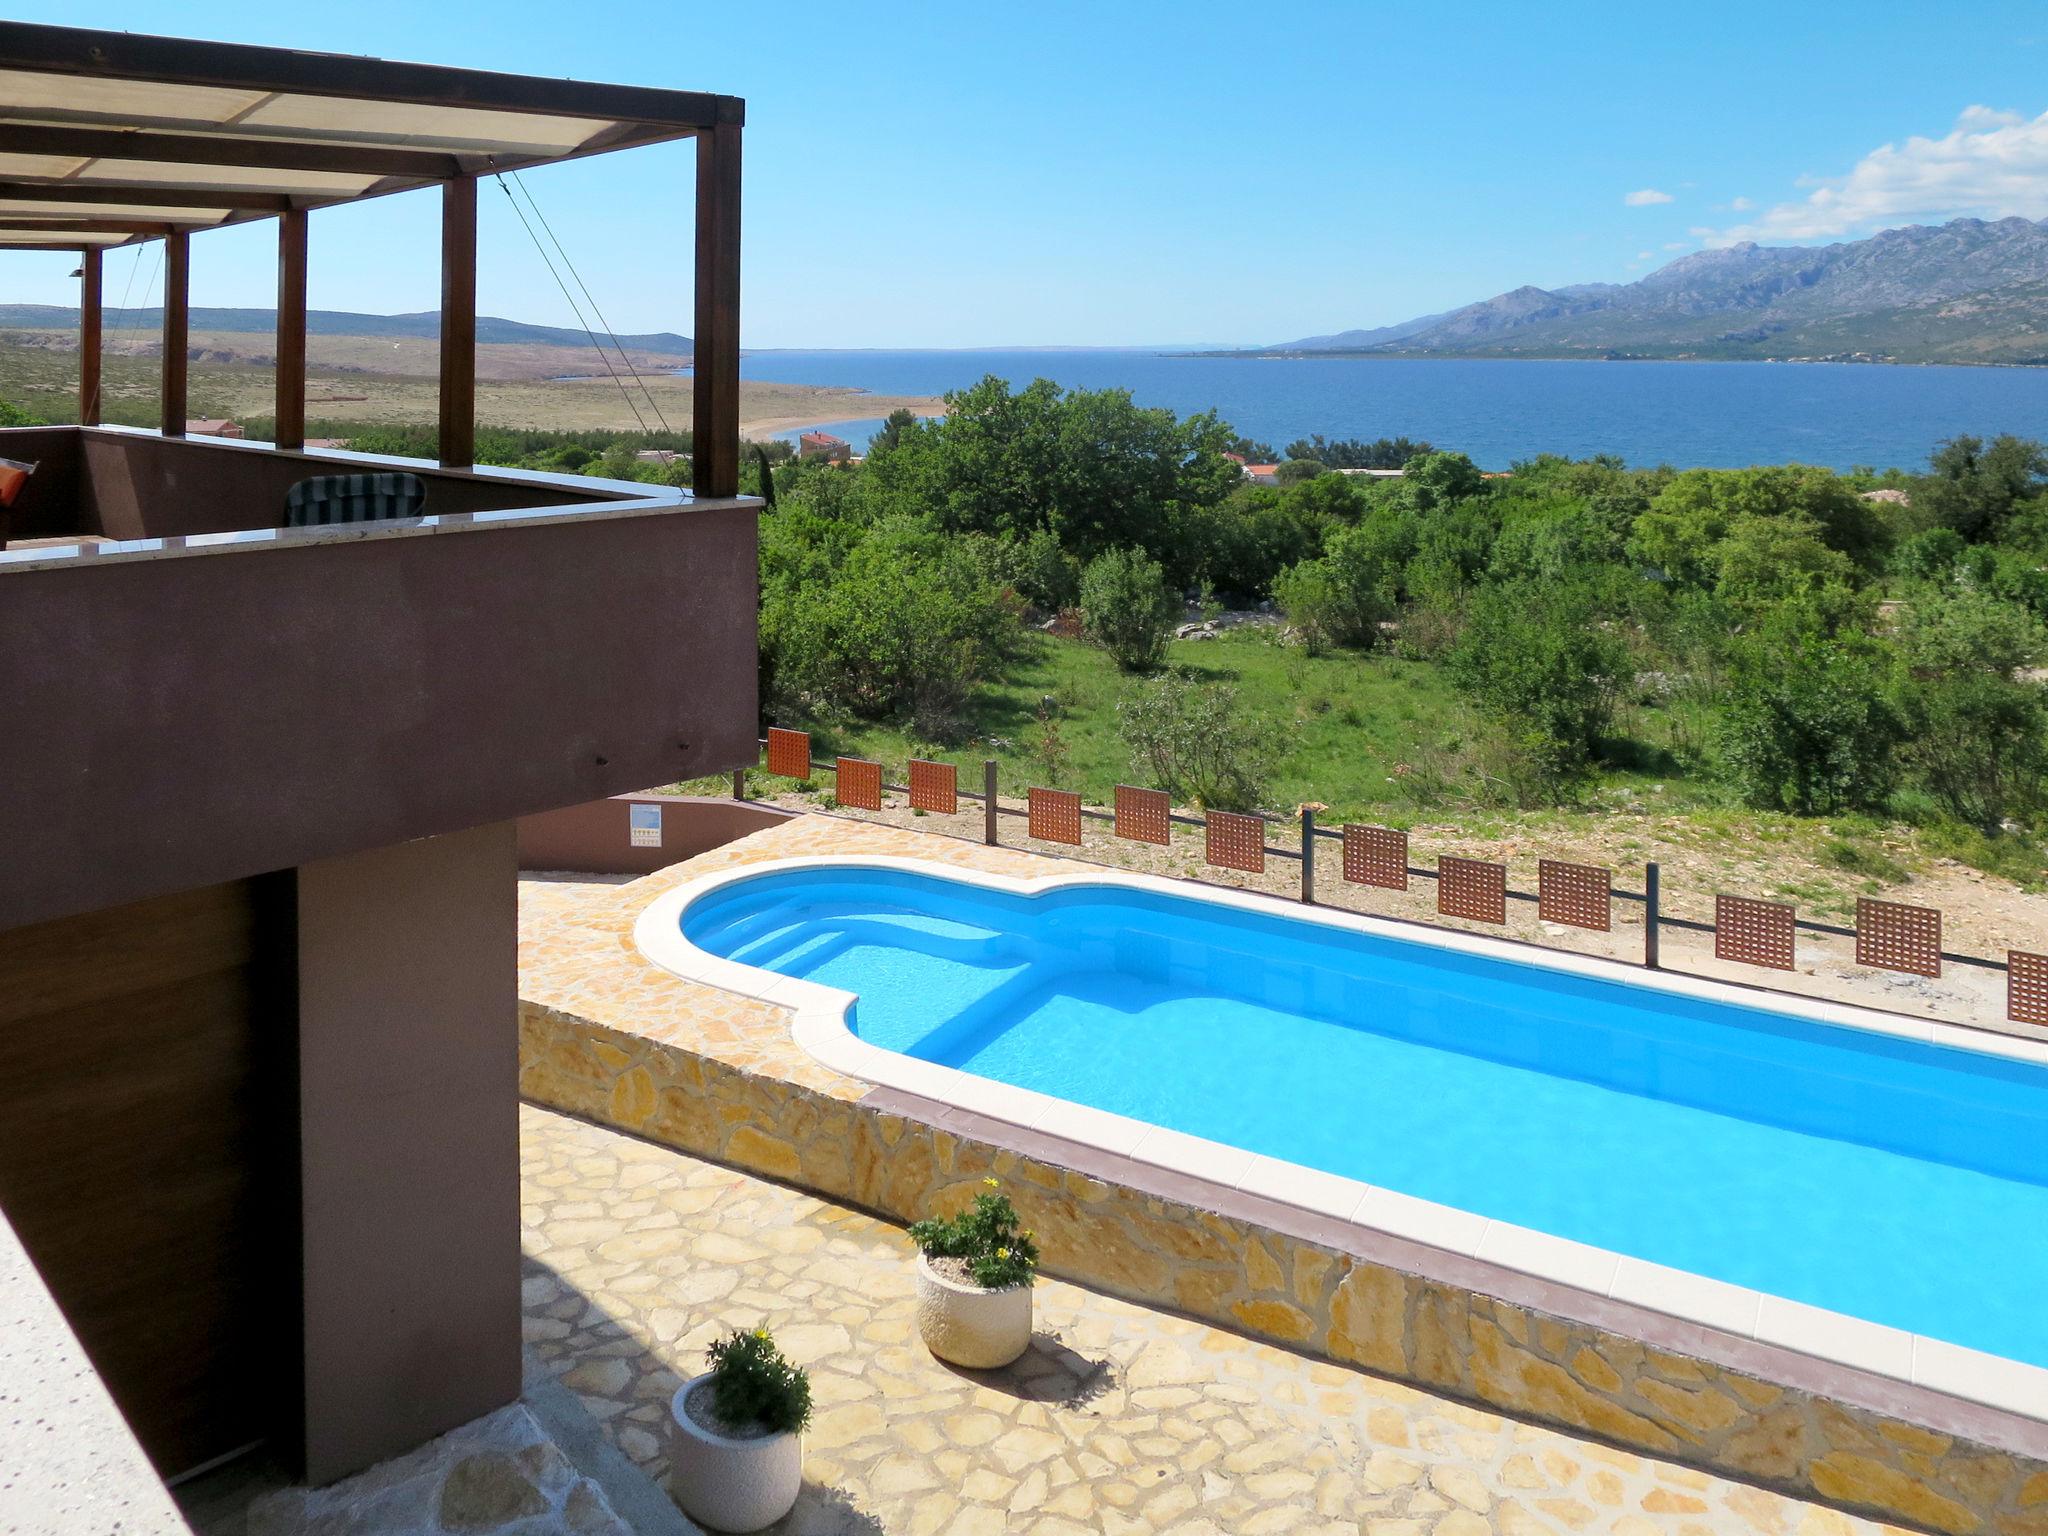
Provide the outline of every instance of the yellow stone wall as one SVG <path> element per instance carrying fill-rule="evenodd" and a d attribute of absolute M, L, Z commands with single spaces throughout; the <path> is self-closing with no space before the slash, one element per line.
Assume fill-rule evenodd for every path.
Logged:
<path fill-rule="evenodd" d="M 642 1034 L 624 1033 L 557 1007 L 521 1002 L 521 1089 L 528 1099 L 904 1221 L 965 1206 L 984 1175 L 1000 1177 L 1038 1238 L 1049 1273 L 1505 1411 L 1869 1514 L 1945 1533 L 2048 1536 L 2048 1466 L 1625 1338 L 1107 1183 Z"/>

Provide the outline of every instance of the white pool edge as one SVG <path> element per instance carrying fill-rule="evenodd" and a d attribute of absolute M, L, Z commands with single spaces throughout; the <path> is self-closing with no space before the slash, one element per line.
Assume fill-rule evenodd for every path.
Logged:
<path fill-rule="evenodd" d="M 1307 923 L 2033 1064 L 2048 1064 L 2048 1044 L 1836 1003 L 1754 991 L 1731 984 L 1322 907 L 1281 907 L 1269 896 L 1110 870 L 1021 880 L 930 860 L 876 855 L 836 855 L 764 861 L 702 875 L 660 894 L 635 920 L 634 943 L 649 960 L 677 976 L 789 1009 L 793 1039 L 821 1064 L 844 1075 L 1287 1205 L 1733 1335 L 2048 1423 L 2048 1369 L 1643 1260 L 918 1059 L 862 1041 L 846 1023 L 854 994 L 710 955 L 682 936 L 682 915 L 692 903 L 724 887 L 767 875 L 810 869 L 865 868 L 925 875 L 1024 898 L 1077 887 L 1128 889 Z"/>

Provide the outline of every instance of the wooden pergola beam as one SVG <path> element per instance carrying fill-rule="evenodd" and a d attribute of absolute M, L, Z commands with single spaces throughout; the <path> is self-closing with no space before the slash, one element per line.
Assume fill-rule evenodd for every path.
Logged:
<path fill-rule="evenodd" d="M 81 258 L 81 279 L 79 350 L 79 419 L 82 426 L 96 426 L 100 421 L 102 365 L 103 265 L 101 252 L 94 247 L 83 252 Z"/>
<path fill-rule="evenodd" d="M 673 128 L 744 122 L 744 102 L 731 96 L 514 75 L 297 50 L 0 21 L 0 67 L 262 91 L 315 94 L 367 101 L 478 108 L 515 113 L 630 120 Z"/>
<path fill-rule="evenodd" d="M 274 443 L 280 448 L 299 449 L 304 446 L 306 391 L 308 214 L 297 210 L 280 215 L 278 231 L 278 292 L 276 312 Z"/>
<path fill-rule="evenodd" d="M 697 135 L 695 302 L 693 354 L 692 490 L 701 497 L 724 497 L 738 494 L 741 133 L 739 125 L 722 125 Z"/>
<path fill-rule="evenodd" d="M 154 188 L 143 190 L 116 184 L 90 184 L 55 178 L 41 181 L 12 177 L 0 181 L 0 213 L 8 201 L 27 201 L 85 205 L 139 203 L 169 208 L 191 207 L 280 214 L 294 206 L 293 198 L 273 193 L 226 189 Z"/>
<path fill-rule="evenodd" d="M 161 355 L 160 428 L 165 437 L 184 437 L 187 414 L 187 393 L 189 333 L 189 236 L 181 232 L 165 236 L 163 313 Z"/>
<path fill-rule="evenodd" d="M 180 230 L 201 230 L 215 227 L 211 220 L 186 223 L 116 219 L 112 220 L 73 220 L 10 215 L 0 203 L 0 232 L 35 232 L 83 234 L 112 233 L 131 235 L 160 236 Z"/>
<path fill-rule="evenodd" d="M 227 166 L 272 170 L 404 177 L 421 181 L 447 180 L 477 168 L 454 154 L 343 143 L 311 143 L 248 135 L 222 136 L 26 123 L 0 123 L 0 154 L 55 155 L 93 159 Z M 147 185 L 145 179 L 121 183 L 132 188 Z"/>
<path fill-rule="evenodd" d="M 439 462 L 445 467 L 469 467 L 474 464 L 477 211 L 477 181 L 472 177 L 449 181 L 443 187 L 442 277 L 439 352 Z"/>

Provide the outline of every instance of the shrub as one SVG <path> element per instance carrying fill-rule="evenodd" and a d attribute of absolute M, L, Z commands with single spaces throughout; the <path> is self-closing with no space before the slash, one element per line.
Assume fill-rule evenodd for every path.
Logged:
<path fill-rule="evenodd" d="M 1031 1231 L 1021 1228 L 1018 1214 L 1008 1196 L 1001 1193 L 997 1179 L 984 1178 L 985 1189 L 977 1193 L 972 1207 L 949 1219 L 926 1219 L 913 1224 L 907 1232 L 926 1257 L 963 1260 L 975 1285 L 998 1291 L 1032 1283 L 1039 1257 Z"/>
<path fill-rule="evenodd" d="M 1291 459 L 1277 466 L 1274 477 L 1280 486 L 1292 486 L 1331 473 L 1327 466 L 1311 459 Z"/>
<path fill-rule="evenodd" d="M 1780 626 L 1752 643 L 1739 655 L 1733 691 L 1720 729 L 1722 763 L 1745 800 L 1754 807 L 1813 815 L 1874 808 L 1883 804 L 1896 780 L 1895 752 L 1903 726 L 1887 695 L 1886 680 L 1866 642 L 1787 633 Z"/>
<path fill-rule="evenodd" d="M 1905 699 L 1906 734 L 1900 757 L 1915 783 L 1952 817 L 1979 827 L 1995 828 L 2009 817 L 2031 814 L 2042 806 L 2044 774 L 2048 774 L 2048 725 L 2040 686 L 1982 673 L 1952 675 L 1910 690 Z"/>
<path fill-rule="evenodd" d="M 941 740 L 950 732 L 971 688 L 990 676 L 1013 636 L 1014 620 L 995 587 L 944 540 L 912 530 L 881 529 L 856 544 L 837 569 L 806 571 L 808 578 L 765 584 L 761 639 L 764 656 L 772 656 L 774 682 L 864 718 L 909 717 L 922 733 Z"/>
<path fill-rule="evenodd" d="M 1085 633 L 1108 652 L 1123 671 L 1144 671 L 1155 667 L 1164 657 L 1166 646 L 1181 610 L 1180 602 L 1165 582 L 1162 567 L 1136 548 L 1104 552 L 1086 567 L 1081 578 L 1080 605 Z"/>
<path fill-rule="evenodd" d="M 772 1433 L 800 1432 L 811 1418 L 811 1392 L 806 1372 L 788 1361 L 776 1348 L 768 1330 L 764 1326 L 750 1331 L 740 1330 L 708 1347 L 714 1413 L 728 1426 L 758 1425 Z"/>
<path fill-rule="evenodd" d="M 1498 722 L 1514 752 L 1526 761 L 1526 774 L 1558 796 L 1590 767 L 1599 741 L 1609 725 L 1620 688 L 1634 674 L 1624 642 L 1591 620 L 1586 591 L 1540 583 L 1509 583 L 1481 588 L 1468 607 L 1466 623 L 1447 659 L 1450 679 L 1480 710 Z"/>
<path fill-rule="evenodd" d="M 1378 644 L 1381 624 L 1394 614 L 1393 594 L 1398 580 L 1398 565 L 1389 557 L 1384 541 L 1375 531 L 1361 527 L 1342 530 L 1331 538 L 1326 556 L 1290 567 L 1274 584 L 1276 602 L 1304 634 L 1312 652 L 1329 643 L 1365 648 Z"/>
<path fill-rule="evenodd" d="M 1249 811 L 1256 808 L 1264 793 L 1277 743 L 1274 728 L 1240 710 L 1235 689 L 1226 684 L 1204 684 L 1185 674 L 1169 674 L 1126 695 L 1117 705 L 1119 728 L 1136 764 L 1172 795 L 1214 809 Z"/>

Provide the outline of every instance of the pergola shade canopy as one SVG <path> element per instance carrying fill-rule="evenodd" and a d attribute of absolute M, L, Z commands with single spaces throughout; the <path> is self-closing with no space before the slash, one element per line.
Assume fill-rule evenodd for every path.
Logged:
<path fill-rule="evenodd" d="M 524 77 L 334 55 L 0 22 L 0 248 L 85 250 L 188 231 L 693 135 L 702 129 L 743 122 L 744 104 L 736 97 Z"/>

